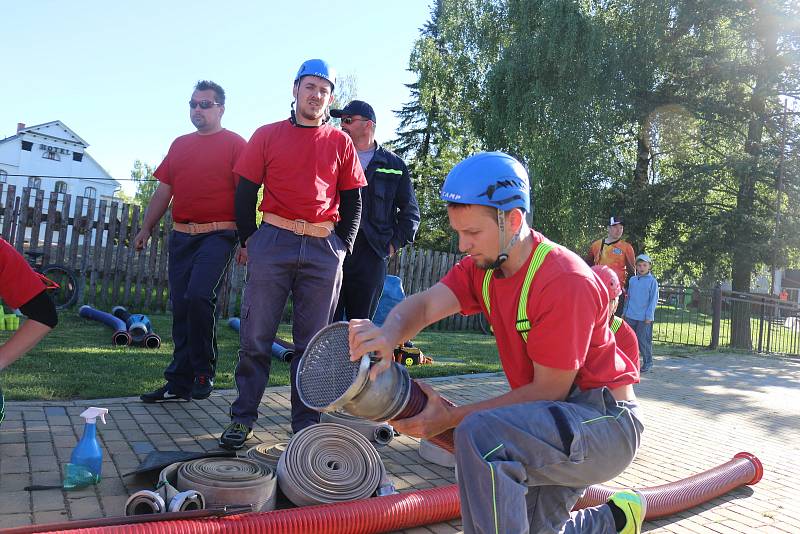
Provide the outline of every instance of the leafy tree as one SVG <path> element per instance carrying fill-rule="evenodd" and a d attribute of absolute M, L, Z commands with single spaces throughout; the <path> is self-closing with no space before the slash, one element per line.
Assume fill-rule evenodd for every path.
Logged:
<path fill-rule="evenodd" d="M 133 162 L 135 163 L 131 172 L 131 177 L 136 184 L 136 191 L 134 195 L 133 202 L 144 208 L 149 204 L 150 200 L 158 187 L 158 181 L 153 175 L 155 167 L 138 159 Z"/>

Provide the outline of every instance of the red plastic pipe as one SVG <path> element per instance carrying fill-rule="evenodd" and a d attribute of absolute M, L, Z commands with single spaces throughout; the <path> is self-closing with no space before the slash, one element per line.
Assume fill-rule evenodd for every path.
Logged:
<path fill-rule="evenodd" d="M 44 532 L 67 532 L 77 534 L 98 534 L 103 533 L 138 534 L 250 533 L 255 534 L 275 533 L 298 534 L 310 532 L 329 534 L 377 533 L 398 530 L 456 519 L 460 514 L 458 486 L 451 485 L 442 487 L 345 503 L 331 504 L 216 518 L 190 520 L 154 521 L 152 516 L 146 516 L 149 522 L 135 524 L 136 516 L 129 518 L 132 524 L 118 525 L 119 518 L 106 518 L 110 525 L 91 528 L 70 529 L 70 523 L 24 527 L 25 533 Z M 742 452 L 726 463 L 694 476 L 665 485 L 641 489 L 648 502 L 646 519 L 650 520 L 686 510 L 720 496 L 739 486 L 756 484 L 764 474 L 762 464 L 753 454 Z M 605 503 L 610 495 L 620 489 L 602 485 L 590 487 L 574 508 L 575 510 Z"/>

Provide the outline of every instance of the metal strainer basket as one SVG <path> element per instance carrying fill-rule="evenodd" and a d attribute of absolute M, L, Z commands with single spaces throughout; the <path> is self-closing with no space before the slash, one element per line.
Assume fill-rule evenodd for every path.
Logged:
<path fill-rule="evenodd" d="M 370 354 L 364 355 L 360 361 L 352 362 L 350 358 L 348 335 L 349 327 L 347 322 L 337 322 L 323 328 L 311 340 L 300 361 L 297 373 L 297 387 L 301 399 L 308 407 L 321 412 L 342 410 L 352 415 L 376 421 L 390 420 L 402 411 L 408 402 L 411 391 L 411 380 L 405 368 L 395 363 L 373 381 L 369 380 Z"/>

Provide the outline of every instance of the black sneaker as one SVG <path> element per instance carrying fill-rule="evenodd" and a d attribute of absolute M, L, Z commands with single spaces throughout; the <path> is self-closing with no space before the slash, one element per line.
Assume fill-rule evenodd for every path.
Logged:
<path fill-rule="evenodd" d="M 240 423 L 233 422 L 223 432 L 219 440 L 220 447 L 227 449 L 236 450 L 241 449 L 244 445 L 245 441 L 252 438 L 254 435 L 252 428 Z"/>
<path fill-rule="evenodd" d="M 192 388 L 191 397 L 196 400 L 200 400 L 207 399 L 210 395 L 213 389 L 213 379 L 207 376 L 202 375 L 197 377 L 196 377 Z"/>
<path fill-rule="evenodd" d="M 169 384 L 167 384 L 152 392 L 147 393 L 140 395 L 140 400 L 145 403 L 152 403 L 172 401 L 180 401 L 187 402 L 191 400 L 191 395 L 187 394 L 179 394 L 171 392 Z"/>

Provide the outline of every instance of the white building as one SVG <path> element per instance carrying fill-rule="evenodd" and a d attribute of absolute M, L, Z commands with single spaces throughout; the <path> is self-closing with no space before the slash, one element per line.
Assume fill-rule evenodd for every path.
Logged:
<path fill-rule="evenodd" d="M 91 198 L 111 200 L 122 186 L 85 151 L 89 144 L 59 120 L 28 127 L 21 123 L 17 124 L 17 133 L 0 141 L 0 182 L 16 185 L 17 195 L 21 195 L 23 187 L 33 187 L 43 190 L 46 203 L 52 191 Z"/>

